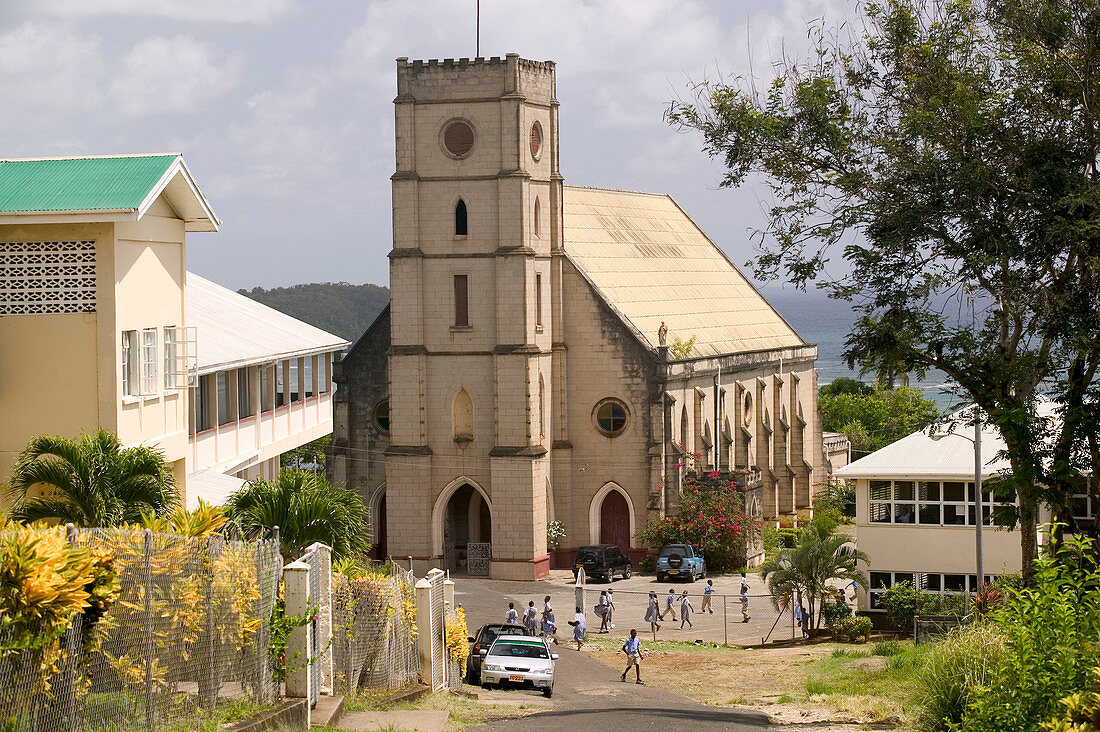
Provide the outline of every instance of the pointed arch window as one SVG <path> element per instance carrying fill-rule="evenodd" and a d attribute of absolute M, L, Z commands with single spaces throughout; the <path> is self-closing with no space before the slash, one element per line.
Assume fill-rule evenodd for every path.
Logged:
<path fill-rule="evenodd" d="M 467 207 L 463 199 L 459 199 L 455 206 L 454 217 L 454 222 L 455 236 L 468 236 L 468 218 Z"/>
<path fill-rule="evenodd" d="M 540 438 L 545 440 L 547 432 L 547 406 L 545 396 L 545 387 L 544 378 L 540 372 L 539 379 L 538 402 L 540 434 Z"/>
<path fill-rule="evenodd" d="M 463 387 L 456 394 L 453 401 L 452 410 L 453 439 L 457 442 L 469 442 L 473 440 L 473 407 L 472 400 Z"/>
<path fill-rule="evenodd" d="M 533 233 L 536 238 L 541 238 L 541 208 L 540 201 L 536 196 L 533 209 Z"/>

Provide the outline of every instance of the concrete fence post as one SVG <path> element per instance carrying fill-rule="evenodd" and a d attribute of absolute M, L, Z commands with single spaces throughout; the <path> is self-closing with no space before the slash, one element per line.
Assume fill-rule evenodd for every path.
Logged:
<path fill-rule="evenodd" d="M 457 606 L 455 603 L 455 583 L 449 578 L 444 580 L 443 587 L 445 610 L 452 612 L 456 611 Z"/>
<path fill-rule="evenodd" d="M 286 678 L 286 696 L 296 698 L 310 698 L 310 634 L 311 622 L 292 629 L 287 644 L 285 662 L 289 672 Z M 284 566 L 285 615 L 290 616 L 304 616 L 310 610 L 309 583 L 310 565 L 300 561 L 296 561 Z"/>
<path fill-rule="evenodd" d="M 321 693 L 333 694 L 333 656 L 331 647 L 332 629 L 331 574 L 331 548 L 321 543 L 317 543 L 306 549 L 306 554 L 313 550 L 316 563 L 315 570 L 319 572 L 320 586 L 320 596 L 311 600 L 317 608 L 318 620 L 318 639 L 317 647 L 321 649 L 319 661 L 321 668 Z"/>
<path fill-rule="evenodd" d="M 585 595 L 585 585 L 586 579 L 583 567 L 578 569 L 575 585 L 575 606 L 580 608 L 582 613 L 586 612 Z"/>
<path fill-rule="evenodd" d="M 418 653 L 420 658 L 420 673 L 422 683 L 432 687 L 434 676 L 434 659 L 432 651 L 432 630 L 431 583 L 426 579 L 419 579 L 414 586 L 415 597 Z"/>

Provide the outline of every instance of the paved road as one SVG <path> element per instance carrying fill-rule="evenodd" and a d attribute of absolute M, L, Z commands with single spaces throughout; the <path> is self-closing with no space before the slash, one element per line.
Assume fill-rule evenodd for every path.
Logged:
<path fill-rule="evenodd" d="M 708 706 L 651 686 L 637 686 L 630 676 L 628 683 L 621 683 L 619 672 L 584 654 L 565 647 L 563 643 L 555 670 L 555 684 L 552 710 L 523 718 L 502 721 L 480 729 L 491 730 L 560 730 L 570 728 L 598 729 L 602 732 L 634 732 L 638 730 L 681 728 L 712 730 L 756 730 L 769 728 L 767 716 L 756 712 Z M 471 632 L 485 622 L 501 620 L 509 600 L 526 607 L 527 600 L 562 593 L 549 591 L 549 582 L 498 582 L 459 577 L 456 581 L 456 600 L 465 607 Z M 568 630 L 562 619 L 573 616 L 558 599 L 554 605 L 561 625 Z M 538 696 L 537 692 L 516 690 L 510 693 Z M 617 622 L 617 634 L 624 627 Z"/>

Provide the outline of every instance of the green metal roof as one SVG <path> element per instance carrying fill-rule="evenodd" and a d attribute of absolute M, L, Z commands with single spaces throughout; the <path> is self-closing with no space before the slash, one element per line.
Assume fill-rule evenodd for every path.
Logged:
<path fill-rule="evenodd" d="M 20 160 L 0 160 L 0 213 L 117 210 L 137 210 L 164 175 L 170 166 L 179 156 L 175 154 L 156 155 Z"/>

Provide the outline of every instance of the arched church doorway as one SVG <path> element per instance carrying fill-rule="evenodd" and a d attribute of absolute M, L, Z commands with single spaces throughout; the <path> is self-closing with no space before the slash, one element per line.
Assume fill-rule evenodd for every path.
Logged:
<path fill-rule="evenodd" d="M 618 490 L 611 490 L 605 495 L 600 508 L 600 543 L 607 544 L 613 544 L 625 550 L 631 546 L 630 535 L 630 516 L 629 507 L 624 496 Z"/>
<path fill-rule="evenodd" d="M 371 554 L 372 558 L 378 560 L 385 560 L 388 556 L 387 533 L 386 495 L 383 491 L 377 503 L 374 515 L 375 517 L 373 522 L 374 530 L 373 544 Z"/>
<path fill-rule="evenodd" d="M 475 543 L 490 543 L 492 535 L 492 520 L 490 507 L 480 492 L 466 482 L 454 491 L 447 502 L 443 518 L 443 560 L 444 568 L 454 571 L 466 571 L 468 567 L 468 545 Z"/>

